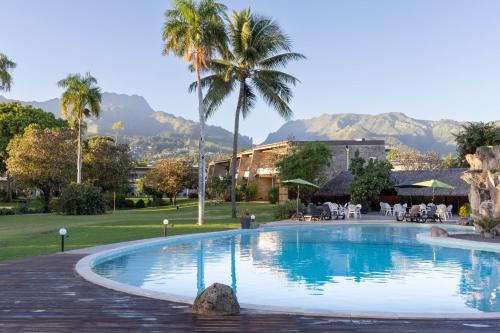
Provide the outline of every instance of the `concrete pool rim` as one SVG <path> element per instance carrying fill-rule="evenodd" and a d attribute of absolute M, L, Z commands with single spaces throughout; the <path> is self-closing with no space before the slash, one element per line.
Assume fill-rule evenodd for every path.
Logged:
<path fill-rule="evenodd" d="M 277 230 L 284 228 L 311 225 L 309 224 L 294 223 L 272 226 L 264 226 L 258 229 L 246 230 L 237 229 L 224 231 L 174 236 L 160 239 L 147 239 L 136 242 L 132 245 L 119 246 L 115 248 L 94 253 L 79 260 L 75 266 L 76 272 L 87 281 L 106 288 L 134 295 L 161 300 L 189 304 L 193 304 L 194 298 L 175 294 L 155 291 L 137 287 L 127 284 L 108 279 L 94 272 L 92 268 L 101 262 L 133 252 L 151 247 L 164 246 L 188 242 L 194 240 L 228 237 L 241 234 L 249 234 Z M 342 318 L 397 319 L 448 319 L 461 320 L 500 319 L 500 312 L 464 313 L 443 313 L 395 312 L 360 311 L 333 311 L 304 308 L 241 303 L 242 310 L 268 314 L 275 313 L 295 315 L 308 315 L 325 317 Z M 495 249 L 486 249 L 481 246 L 487 243 L 468 241 L 463 247 L 458 245 L 465 240 L 441 238 L 437 239 L 422 233 L 417 235 L 417 240 L 426 244 L 447 247 L 457 247 L 465 249 L 473 249 L 492 252 L 500 252 L 500 244 L 495 244 Z M 337 222 L 333 223 L 315 223 L 319 226 L 330 225 L 379 225 L 405 227 L 403 226 L 413 227 L 417 226 L 426 227 L 430 225 L 424 225 L 405 223 L 367 222 Z M 473 230 L 469 227 L 453 226 L 460 227 L 467 231 Z"/>

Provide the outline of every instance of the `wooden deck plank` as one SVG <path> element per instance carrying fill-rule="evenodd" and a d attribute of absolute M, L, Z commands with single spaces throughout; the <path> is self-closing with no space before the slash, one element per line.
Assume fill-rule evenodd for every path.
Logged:
<path fill-rule="evenodd" d="M 404 333 L 417 332 L 500 332 L 500 320 L 480 320 L 468 321 L 446 320 L 354 320 L 338 318 L 274 314 L 263 315 L 250 311 L 244 311 L 240 316 L 222 317 L 208 317 L 193 315 L 190 311 L 190 307 L 183 304 L 149 299 L 118 292 L 97 286 L 86 281 L 76 274 L 73 266 L 83 256 L 79 254 L 65 254 L 36 257 L 16 261 L 0 262 L 0 332 L 141 332 L 381 332 L 400 332 Z"/>

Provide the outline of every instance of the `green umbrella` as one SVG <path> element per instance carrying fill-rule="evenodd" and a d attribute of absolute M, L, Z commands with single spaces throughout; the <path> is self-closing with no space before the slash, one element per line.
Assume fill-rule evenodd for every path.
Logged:
<path fill-rule="evenodd" d="M 299 178 L 297 179 L 286 180 L 281 182 L 282 184 L 286 184 L 297 185 L 297 211 L 296 213 L 298 217 L 299 198 L 300 190 L 300 185 L 310 186 L 314 187 L 319 188 L 319 186 L 305 180 Z"/>
<path fill-rule="evenodd" d="M 436 179 L 432 179 L 430 180 L 413 183 L 403 183 L 395 185 L 394 187 L 405 188 L 432 188 L 433 193 L 432 197 L 432 201 L 434 201 L 434 196 L 435 188 L 454 189 L 454 187 L 446 183 Z"/>

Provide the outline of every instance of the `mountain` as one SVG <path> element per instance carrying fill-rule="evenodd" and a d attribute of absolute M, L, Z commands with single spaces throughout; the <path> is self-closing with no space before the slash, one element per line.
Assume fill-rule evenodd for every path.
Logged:
<path fill-rule="evenodd" d="M 290 121 L 281 126 L 276 132 L 270 133 L 263 143 L 269 143 L 292 138 L 299 140 L 323 140 L 346 139 L 384 139 L 388 145 L 409 147 L 421 151 L 434 151 L 444 154 L 455 152 L 456 148 L 453 133 L 457 132 L 463 123 L 451 120 L 440 120 L 436 121 L 420 120 L 409 117 L 402 113 L 385 113 L 374 115 L 343 113 L 339 114 L 325 114 L 313 118 Z"/>
<path fill-rule="evenodd" d="M 198 147 L 199 123 L 161 111 L 154 111 L 143 96 L 111 93 L 102 93 L 101 115 L 98 119 L 92 118 L 87 121 L 87 134 L 92 135 L 98 134 L 109 135 L 114 135 L 112 128 L 113 122 L 123 121 L 125 127 L 120 133 L 120 140 L 130 144 L 131 150 L 135 157 L 148 159 L 193 152 Z M 207 125 L 206 130 L 206 144 L 208 153 L 231 153 L 233 134 L 221 127 Z M 60 99 L 57 98 L 42 102 L 32 101 L 17 101 L 23 104 L 28 104 L 52 113 L 58 117 L 61 117 L 60 106 Z M 252 138 L 240 135 L 239 140 L 240 147 L 252 147 Z M 10 100 L 0 96 L 0 102 L 15 102 L 14 100 Z"/>

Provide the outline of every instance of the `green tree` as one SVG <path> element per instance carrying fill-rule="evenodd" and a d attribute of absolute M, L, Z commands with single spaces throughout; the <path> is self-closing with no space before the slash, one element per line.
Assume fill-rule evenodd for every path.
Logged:
<path fill-rule="evenodd" d="M 11 89 L 12 81 L 12 77 L 10 73 L 10 70 L 14 69 L 18 65 L 12 61 L 4 54 L 0 52 L 0 91 L 8 91 Z"/>
<path fill-rule="evenodd" d="M 225 194 L 228 189 L 230 189 L 231 182 L 231 178 L 227 176 L 225 177 L 212 177 L 207 183 L 207 189 L 209 193 L 213 198 L 218 199 L 223 199 Z"/>
<path fill-rule="evenodd" d="M 85 140 L 83 144 L 83 164 L 85 168 L 84 181 L 99 187 L 105 192 L 116 192 L 123 193 L 127 191 L 129 187 L 129 180 L 132 167 L 132 160 L 129 154 L 129 150 L 128 146 L 124 144 L 116 145 L 114 140 L 110 137 L 98 136 Z"/>
<path fill-rule="evenodd" d="M 20 135 L 24 133 L 25 128 L 32 124 L 36 124 L 40 128 L 46 128 L 67 127 L 67 122 L 60 119 L 56 119 L 52 113 L 45 112 L 42 109 L 34 108 L 30 105 L 24 106 L 18 103 L 0 103 L 0 174 L 7 173 L 8 186 L 7 191 L 7 201 L 11 201 L 10 176 L 6 167 L 6 161 L 8 157 L 7 147 L 9 143 L 16 135 Z"/>
<path fill-rule="evenodd" d="M 276 163 L 276 166 L 279 171 L 279 176 L 281 181 L 298 178 L 306 180 L 320 186 L 325 183 L 329 175 L 329 168 L 332 155 L 331 151 L 325 144 L 317 142 L 309 142 L 300 147 L 297 147 L 291 150 L 290 154 L 284 157 Z M 315 189 L 304 187 L 304 191 L 301 186 L 301 197 L 306 198 L 310 197 Z"/>
<path fill-rule="evenodd" d="M 176 205 L 176 200 L 177 194 L 185 188 L 190 186 L 192 184 L 193 174 L 191 171 L 191 166 L 188 160 L 184 158 L 172 157 L 158 161 L 150 172 L 146 175 L 144 183 L 145 187 L 150 189 L 154 193 L 161 194 L 165 194 L 172 200 L 172 204 Z"/>
<path fill-rule="evenodd" d="M 468 154 L 474 154 L 477 148 L 481 146 L 498 145 L 500 144 L 500 127 L 492 121 L 487 123 L 481 122 L 476 123 L 470 122 L 463 125 L 461 130 L 458 133 L 454 134 L 457 147 L 459 161 L 462 166 L 466 166 L 467 164 L 465 157 Z"/>
<path fill-rule="evenodd" d="M 214 52 L 218 48 L 223 48 L 227 38 L 223 18 L 226 8 L 223 4 L 210 0 L 202 0 L 198 2 L 190 0 L 174 0 L 172 9 L 166 11 L 166 21 L 164 25 L 162 37 L 165 42 L 164 55 L 172 53 L 183 58 L 190 63 L 191 69 L 195 72 L 197 85 L 198 107 L 200 130 L 199 153 L 199 182 L 198 187 L 199 199 L 198 224 L 202 225 L 204 221 L 205 177 L 205 109 L 202 88 L 200 83 L 202 71 L 206 70 Z"/>
<path fill-rule="evenodd" d="M 392 183 L 390 178 L 392 167 L 389 161 L 373 160 L 369 159 L 368 163 L 359 155 L 359 151 L 355 151 L 355 156 L 351 159 L 350 170 L 354 177 L 352 182 L 349 187 L 349 191 L 352 203 L 361 204 L 365 207 L 368 206 L 371 199 L 378 197 L 381 191 L 391 187 Z"/>
<path fill-rule="evenodd" d="M 72 148 L 75 136 L 72 131 L 65 129 L 51 128 L 41 129 L 35 125 L 31 125 L 26 129 L 22 135 L 18 135 L 10 141 L 7 149 L 9 156 L 7 160 L 7 167 L 11 175 L 17 183 L 29 189 L 37 188 L 43 192 L 44 198 L 44 211 L 48 212 L 49 208 L 49 202 L 51 195 L 54 191 L 59 191 L 70 182 L 70 179 L 74 176 L 75 152 Z"/>
<path fill-rule="evenodd" d="M 445 156 L 442 163 L 442 167 L 447 169 L 452 168 L 456 168 L 461 166 L 461 164 L 459 160 L 457 155 L 450 153 L 449 154 Z"/>
<path fill-rule="evenodd" d="M 205 102 L 207 106 L 207 116 L 211 116 L 222 103 L 224 99 L 232 93 L 234 89 L 238 89 L 238 98 L 234 117 L 233 147 L 231 169 L 232 182 L 231 187 L 232 217 L 237 218 L 236 203 L 236 165 L 240 117 L 245 118 L 255 106 L 258 93 L 269 106 L 275 110 L 285 119 L 289 119 L 293 113 L 289 105 L 292 98 L 291 85 L 295 86 L 298 81 L 295 77 L 280 70 L 285 67 L 291 61 L 303 59 L 303 54 L 291 52 L 291 41 L 282 31 L 278 24 L 270 18 L 252 14 L 250 9 L 245 9 L 239 12 L 234 12 L 230 20 L 228 19 L 230 48 L 223 55 L 223 59 L 212 59 L 211 69 L 214 73 L 202 79 L 202 86 L 209 88 L 205 98 Z"/>
<path fill-rule="evenodd" d="M 77 128 L 78 132 L 77 145 L 77 184 L 81 184 L 82 178 L 82 164 L 83 166 L 82 149 L 83 123 L 85 118 L 93 116 L 98 117 L 100 114 L 100 104 L 102 99 L 101 90 L 97 85 L 97 80 L 87 72 L 85 75 L 77 74 L 69 74 L 66 78 L 59 81 L 58 86 L 65 89 L 61 98 L 61 108 L 63 116 L 70 121 L 73 126 Z"/>

